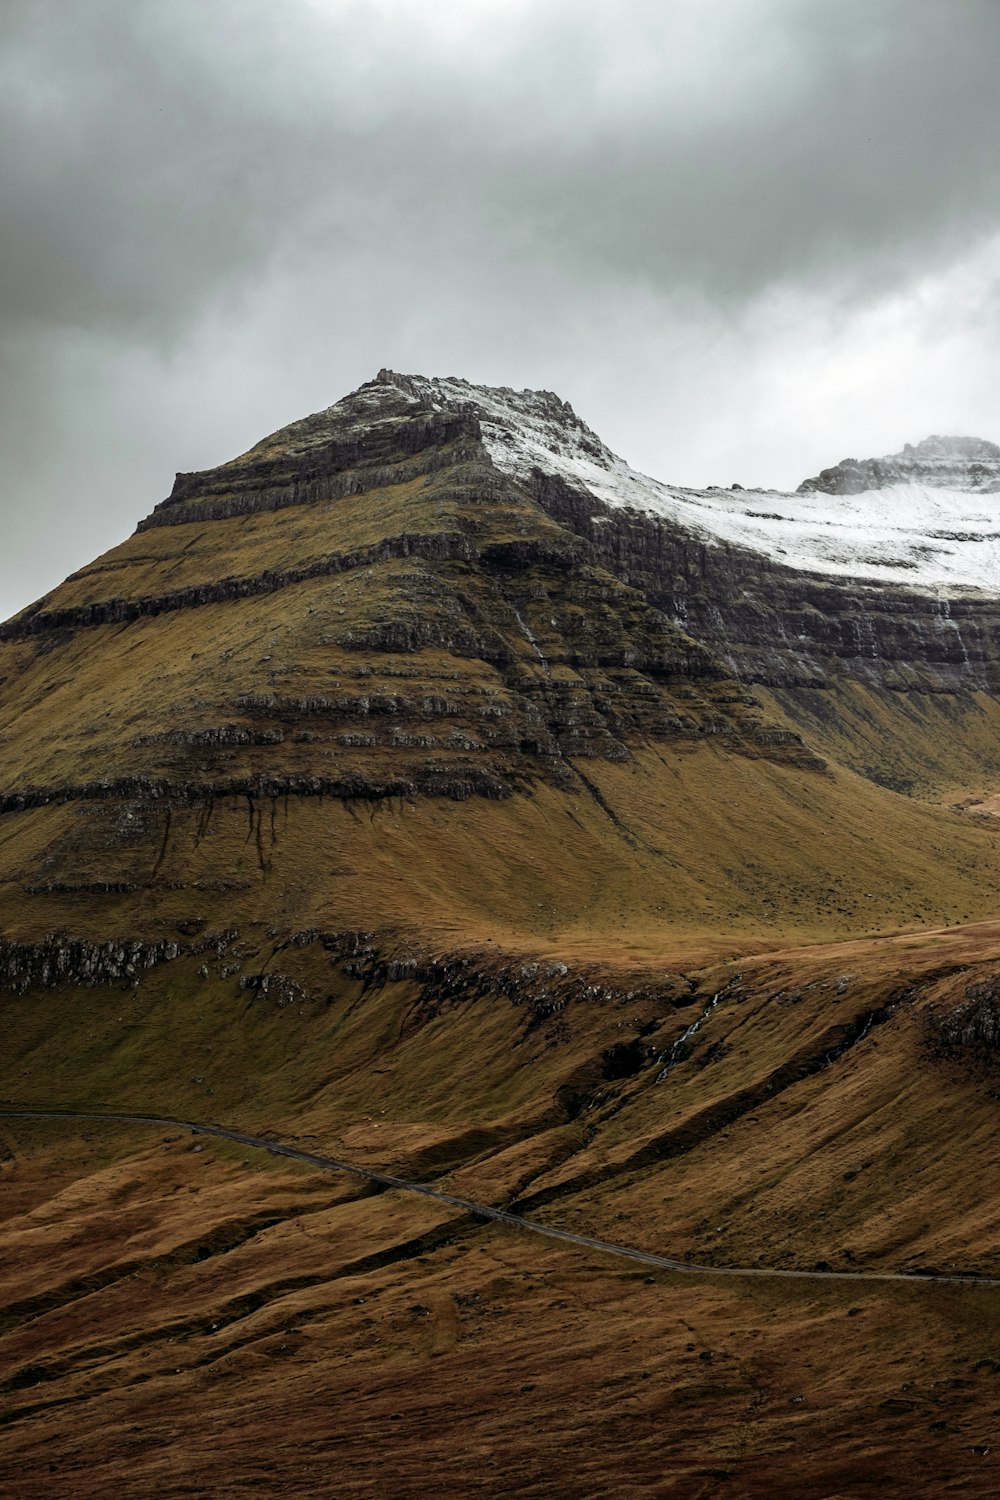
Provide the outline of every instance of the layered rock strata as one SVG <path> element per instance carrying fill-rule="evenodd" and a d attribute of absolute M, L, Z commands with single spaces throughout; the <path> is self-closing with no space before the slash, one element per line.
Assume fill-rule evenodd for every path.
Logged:
<path fill-rule="evenodd" d="M 542 910 L 556 880 L 563 914 L 573 913 L 579 894 L 561 866 L 571 824 L 576 859 L 597 861 L 592 900 L 603 921 L 625 922 L 638 907 L 700 921 L 719 908 L 736 921 L 749 894 L 753 912 L 779 910 L 767 882 L 777 877 L 790 910 L 855 912 L 848 872 L 865 869 L 871 820 L 909 852 L 923 836 L 894 808 L 854 809 L 839 786 L 802 792 L 796 779 L 836 781 L 787 716 L 764 709 L 751 690 L 759 682 L 820 694 L 838 677 L 918 689 L 993 680 L 993 600 L 966 600 L 970 625 L 919 598 L 797 573 L 772 559 L 598 494 L 597 471 L 627 487 L 630 473 L 560 399 L 384 373 L 334 407 L 279 432 L 228 465 L 178 479 L 171 497 L 126 541 L 0 629 L 0 878 L 10 893 L 10 930 L 161 934 L 214 908 L 222 926 L 264 920 L 275 879 L 287 930 L 369 920 L 415 920 L 422 902 L 444 911 L 458 889 L 470 912 Z M 851 829 L 821 879 L 795 850 L 759 849 L 764 827 L 779 832 L 801 800 Z M 508 817 L 424 823 L 416 840 L 404 823 L 421 803 L 531 806 Z M 737 834 L 713 805 L 723 783 L 755 810 Z M 469 894 L 468 836 L 492 840 L 479 893 Z M 385 808 L 387 852 L 360 824 Z M 781 773 L 746 779 L 731 762 Z M 683 763 L 701 747 L 710 747 L 711 765 Z M 967 902 L 964 874 L 947 909 Z M 341 841 L 340 861 L 322 841 Z"/>
<path fill-rule="evenodd" d="M 348 399 L 328 422 L 306 421 L 206 476 L 181 475 L 172 497 L 132 539 L 0 629 L 6 659 L 7 721 L 0 753 L 0 807 L 11 811 L 69 799 L 281 795 L 354 797 L 506 795 L 536 775 L 572 783 L 572 757 L 628 758 L 630 740 L 719 737 L 734 749 L 811 761 L 794 737 L 767 722 L 723 661 L 602 565 L 596 549 L 557 523 L 489 462 L 470 414 L 438 414 L 378 386 Z M 121 685 L 123 718 L 112 725 L 101 712 L 108 673 Z M 25 737 L 41 726 L 50 755 L 22 754 Z M 73 691 L 51 697 L 62 672 Z M 159 669 L 168 662 L 169 692 Z"/>
<path fill-rule="evenodd" d="M 843 679 L 898 692 L 996 692 L 1000 686 L 1000 598 L 981 593 L 957 595 L 905 589 L 858 578 L 837 579 L 798 571 L 764 555 L 720 541 L 709 542 L 659 518 L 633 510 L 619 514 L 564 479 L 539 473 L 536 483 L 539 501 L 553 517 L 588 540 L 609 571 L 643 592 L 659 608 L 718 654 L 741 681 L 782 688 L 828 688 Z"/>

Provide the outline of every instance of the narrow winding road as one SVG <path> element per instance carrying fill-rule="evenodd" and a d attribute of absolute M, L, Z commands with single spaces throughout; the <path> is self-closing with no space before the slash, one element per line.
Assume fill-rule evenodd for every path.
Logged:
<path fill-rule="evenodd" d="M 553 1227 L 491 1206 L 456 1197 L 435 1188 L 303 1150 L 298 1147 L 216 1125 L 153 1115 L 65 1110 L 46 1110 L 0 1106 L 0 1121 L 20 1119 L 103 1122 L 146 1125 L 186 1130 L 195 1135 L 211 1136 L 307 1164 L 320 1170 L 346 1173 L 387 1188 L 413 1193 L 464 1211 L 478 1220 L 499 1222 L 519 1230 L 655 1268 L 695 1275 L 796 1279 L 801 1280 L 965 1285 L 993 1287 L 1000 1286 L 1000 1278 L 966 1274 L 815 1270 L 705 1265 L 681 1260 Z"/>

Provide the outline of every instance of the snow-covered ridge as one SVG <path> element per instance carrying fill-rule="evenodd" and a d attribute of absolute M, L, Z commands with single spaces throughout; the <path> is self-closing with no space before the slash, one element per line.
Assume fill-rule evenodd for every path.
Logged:
<path fill-rule="evenodd" d="M 560 477 L 614 509 L 633 510 L 664 518 L 711 544 L 734 543 L 799 571 L 887 582 L 924 590 L 1000 592 L 1000 494 L 969 483 L 962 465 L 995 463 L 1000 477 L 1000 448 L 977 439 L 929 439 L 892 457 L 900 461 L 882 486 L 851 493 L 827 493 L 808 480 L 798 494 L 766 490 L 695 490 L 662 483 L 629 468 L 554 393 L 475 386 L 463 380 L 402 376 L 383 370 L 378 378 L 335 407 L 376 411 L 389 394 L 406 405 L 442 411 L 472 410 L 478 418 L 485 443 L 498 469 L 528 481 L 536 471 Z"/>

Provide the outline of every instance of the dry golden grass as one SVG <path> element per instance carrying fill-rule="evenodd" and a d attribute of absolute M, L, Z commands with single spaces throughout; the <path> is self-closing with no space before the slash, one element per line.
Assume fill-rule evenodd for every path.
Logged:
<path fill-rule="evenodd" d="M 65 1183 L 65 1135 L 18 1127 L 8 1180 L 33 1178 L 35 1206 L 9 1221 L 3 1299 L 49 1296 L 47 1312 L 24 1307 L 1 1343 L 7 1424 L 0 1430 L 6 1493 L 21 1500 L 60 1495 L 240 1496 L 255 1488 L 273 1496 L 645 1495 L 820 1500 L 836 1495 L 993 1496 L 997 1480 L 989 1413 L 994 1402 L 996 1293 L 985 1289 L 749 1283 L 634 1272 L 606 1259 L 447 1219 L 417 1199 L 351 1197 L 336 1180 L 303 1171 L 246 1171 L 215 1141 L 195 1155 L 188 1140 L 135 1142 L 125 1157 L 103 1136 L 75 1147 L 73 1184 Z M 79 1271 L 89 1265 L 92 1290 L 79 1286 Z"/>
<path fill-rule="evenodd" d="M 984 692 L 960 694 L 880 691 L 845 677 L 823 691 L 802 689 L 776 692 L 756 691 L 769 712 L 801 732 L 827 757 L 896 791 L 948 804 L 1000 784 L 1000 703 Z"/>
<path fill-rule="evenodd" d="M 845 772 L 819 777 L 705 747 L 692 753 L 661 747 L 638 748 L 628 763 L 584 762 L 586 782 L 601 793 L 599 803 L 583 781 L 565 791 L 545 784 L 505 802 L 407 799 L 354 805 L 327 798 L 219 799 L 211 809 L 94 802 L 7 815 L 0 826 L 0 879 L 8 934 L 28 938 L 61 928 L 93 937 L 171 935 L 179 922 L 210 914 L 214 929 L 259 924 L 294 930 L 394 929 L 404 944 L 422 951 L 486 945 L 603 962 L 660 965 L 784 944 L 981 919 L 997 911 L 1000 882 L 1000 828 L 900 797 Z M 39 889 L 46 884 L 81 887 L 81 894 Z M 96 896 L 96 885 L 135 887 Z"/>

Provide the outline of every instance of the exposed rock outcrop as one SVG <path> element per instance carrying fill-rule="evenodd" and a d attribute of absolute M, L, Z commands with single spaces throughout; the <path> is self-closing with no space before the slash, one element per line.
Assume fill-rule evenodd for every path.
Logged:
<path fill-rule="evenodd" d="M 349 416 L 338 425 L 348 429 L 348 436 L 334 436 L 313 417 L 284 431 L 280 450 L 268 439 L 241 458 L 212 471 L 177 474 L 172 492 L 136 529 L 141 532 L 157 527 L 206 520 L 216 520 L 331 500 L 413 480 L 438 467 L 445 468 L 477 454 L 479 425 L 473 414 L 439 414 L 421 409 L 415 416 L 410 405 L 383 401 L 376 419 L 361 426 Z"/>
<path fill-rule="evenodd" d="M 966 987 L 964 1000 L 956 1006 L 936 1009 L 928 1013 L 931 1025 L 949 1049 L 981 1054 L 995 1059 L 1000 1052 L 1000 979 L 994 978 L 973 982 Z"/>

